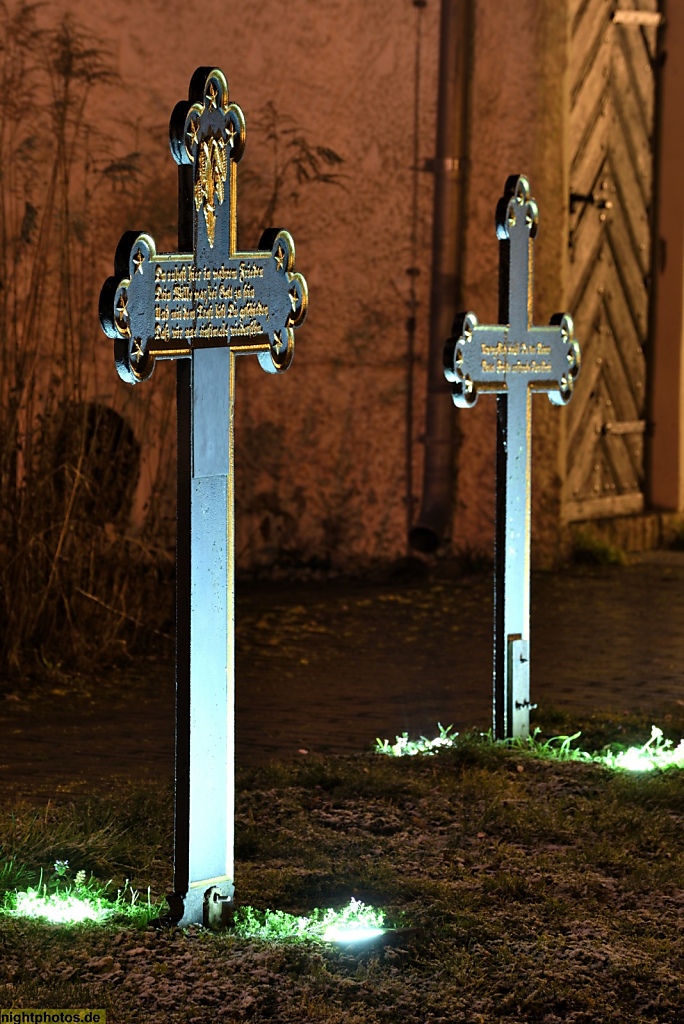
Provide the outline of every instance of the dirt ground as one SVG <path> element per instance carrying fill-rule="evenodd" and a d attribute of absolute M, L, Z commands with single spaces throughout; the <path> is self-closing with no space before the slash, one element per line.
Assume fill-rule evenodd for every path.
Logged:
<path fill-rule="evenodd" d="M 444 573 L 418 578 L 408 573 L 402 578 L 370 583 L 343 581 L 241 586 L 237 598 L 236 678 L 236 756 L 239 767 L 327 752 L 342 753 L 368 749 L 377 736 L 392 738 L 400 732 L 435 734 L 436 723 L 487 728 L 491 719 L 492 580 L 487 573 L 450 578 Z M 633 711 L 644 707 L 658 714 L 684 701 L 684 554 L 655 553 L 625 567 L 575 568 L 557 574 L 533 574 L 531 625 L 532 698 L 545 708 Z M 0 687 L 0 798 L 46 802 L 91 789 L 108 790 L 120 778 L 142 777 L 165 782 L 173 777 L 174 713 L 174 656 L 170 646 L 156 656 L 132 660 L 125 669 L 23 689 Z"/>

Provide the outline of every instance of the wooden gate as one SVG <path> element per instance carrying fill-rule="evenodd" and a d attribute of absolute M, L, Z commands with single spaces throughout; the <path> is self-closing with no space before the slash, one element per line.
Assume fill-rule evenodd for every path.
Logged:
<path fill-rule="evenodd" d="M 646 402 L 645 354 L 649 319 L 653 170 L 654 82 L 659 0 L 571 0 L 570 85 L 570 174 L 569 301 L 582 351 L 582 368 L 572 402 L 567 409 L 568 436 L 563 518 L 573 520 L 639 513 L 643 509 Z"/>

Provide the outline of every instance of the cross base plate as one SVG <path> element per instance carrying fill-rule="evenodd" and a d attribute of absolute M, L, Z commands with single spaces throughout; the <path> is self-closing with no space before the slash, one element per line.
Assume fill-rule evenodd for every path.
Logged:
<path fill-rule="evenodd" d="M 159 920 L 161 924 L 183 928 L 193 925 L 201 925 L 214 931 L 227 925 L 228 910 L 233 901 L 234 885 L 229 881 L 223 881 L 219 885 L 213 884 L 206 889 L 201 884 L 190 888 L 185 896 L 173 893 L 166 896 L 169 907 L 169 914 Z"/>

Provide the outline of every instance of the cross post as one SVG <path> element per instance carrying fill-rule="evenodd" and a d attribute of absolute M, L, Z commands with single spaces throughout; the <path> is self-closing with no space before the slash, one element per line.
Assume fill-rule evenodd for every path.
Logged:
<path fill-rule="evenodd" d="M 233 424 L 236 356 L 254 353 L 265 372 L 280 373 L 291 365 L 295 330 L 305 317 L 309 295 L 304 277 L 294 272 L 295 246 L 288 231 L 266 230 L 256 251 L 237 252 L 237 164 L 245 150 L 245 118 L 238 104 L 230 102 L 226 78 L 219 69 L 200 67 L 191 78 L 188 101 L 177 103 L 170 121 L 170 149 L 179 169 L 179 252 L 160 255 L 150 234 L 129 231 L 121 239 L 115 257 L 115 274 L 104 283 L 100 298 L 100 320 L 105 333 L 114 340 L 115 363 L 121 379 L 132 385 L 149 379 L 158 360 L 177 360 L 178 476 L 177 490 L 176 713 L 174 892 L 168 897 L 171 919 L 181 925 L 221 923 L 224 903 L 231 901 L 234 889 L 234 495 Z"/>
<path fill-rule="evenodd" d="M 530 529 L 531 511 L 531 392 L 545 392 L 554 405 L 565 405 L 571 398 L 581 359 L 570 315 L 556 314 L 548 327 L 533 326 L 533 243 L 538 227 L 538 209 L 525 176 L 509 177 L 496 212 L 496 229 L 500 244 L 499 290 L 499 325 L 480 325 L 472 312 L 457 315 L 451 337 L 445 347 L 444 375 L 451 382 L 454 405 L 461 408 L 473 407 L 481 391 L 497 394 L 496 508 L 495 525 L 493 730 L 495 738 L 528 737 L 530 702 L 529 659 Z"/>

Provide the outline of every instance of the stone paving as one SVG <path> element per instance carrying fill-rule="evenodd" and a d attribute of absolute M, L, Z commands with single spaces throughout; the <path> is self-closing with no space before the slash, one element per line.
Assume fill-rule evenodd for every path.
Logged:
<path fill-rule="evenodd" d="M 434 735 L 437 723 L 487 728 L 491 720 L 492 583 L 489 573 L 451 578 L 369 584 L 341 582 L 242 587 L 237 600 L 237 764 L 246 765 L 317 753 L 344 753 L 369 749 L 377 735 L 393 739 L 399 732 Z M 684 553 L 654 552 L 625 567 L 575 568 L 553 574 L 532 574 L 531 675 L 532 699 L 545 708 L 661 712 L 684 703 Z M 173 773 L 173 660 L 169 651 L 164 656 L 137 660 L 126 672 L 99 676 L 78 686 L 0 693 L 0 797 L 24 796 L 39 801 L 110 786 L 117 777 L 171 780 Z"/>
<path fill-rule="evenodd" d="M 491 725 L 492 585 L 490 576 L 475 576 L 405 587 L 380 588 L 336 595 L 333 587 L 310 593 L 305 609 L 296 603 L 266 614 L 242 634 L 242 657 L 251 659 L 249 676 L 259 667 L 249 692 L 258 696 L 258 716 L 243 691 L 238 700 L 239 754 L 248 761 L 290 754 L 297 749 L 341 752 L 367 748 L 377 735 L 391 737 L 403 731 L 434 734 L 437 721 L 460 728 Z M 628 566 L 533 575 L 531 597 L 531 698 L 543 707 L 616 710 L 657 709 L 684 699 L 684 554 L 656 553 Z M 257 625 L 263 628 L 266 646 L 259 645 Z"/>

